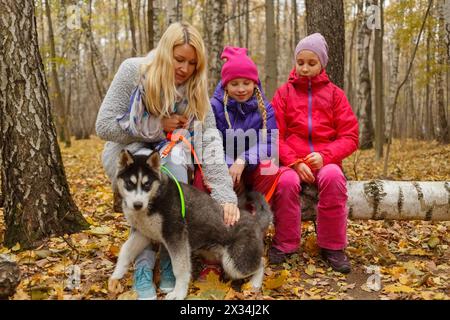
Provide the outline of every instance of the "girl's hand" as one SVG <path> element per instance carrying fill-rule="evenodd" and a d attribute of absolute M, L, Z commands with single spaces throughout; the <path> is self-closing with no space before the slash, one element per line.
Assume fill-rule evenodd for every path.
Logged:
<path fill-rule="evenodd" d="M 188 119 L 184 116 L 176 114 L 172 114 L 169 118 L 162 118 L 161 122 L 164 130 L 166 132 L 171 132 L 175 130 L 180 128 L 184 128 L 187 125 Z"/>
<path fill-rule="evenodd" d="M 242 173 L 245 168 L 245 161 L 239 158 L 237 158 L 233 164 L 229 169 L 229 172 L 231 177 L 233 181 L 234 186 L 238 185 L 240 182 L 241 177 Z"/>
<path fill-rule="evenodd" d="M 323 166 L 323 159 L 320 153 L 314 152 L 312 153 L 311 153 L 304 158 L 305 163 L 312 169 L 315 170 L 321 169 Z"/>
<path fill-rule="evenodd" d="M 226 226 L 232 226 L 239 220 L 240 216 L 240 211 L 238 207 L 235 204 L 231 203 L 225 203 L 224 205 L 223 203 L 224 215 L 224 222 Z"/>
<path fill-rule="evenodd" d="M 313 183 L 315 180 L 315 178 L 310 168 L 304 163 L 300 163 L 296 165 L 295 169 L 299 176 L 301 180 L 307 183 Z"/>

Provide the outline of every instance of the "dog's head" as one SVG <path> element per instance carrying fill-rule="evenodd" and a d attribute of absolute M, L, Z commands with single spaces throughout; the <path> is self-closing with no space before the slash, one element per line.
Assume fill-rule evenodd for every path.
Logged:
<path fill-rule="evenodd" d="M 122 150 L 118 163 L 117 184 L 118 190 L 123 200 L 123 209 L 125 210 L 140 211 L 147 210 L 148 206 L 157 195 L 161 183 L 160 160 L 159 152 L 154 152 L 149 155 L 133 155 L 127 150 Z"/>

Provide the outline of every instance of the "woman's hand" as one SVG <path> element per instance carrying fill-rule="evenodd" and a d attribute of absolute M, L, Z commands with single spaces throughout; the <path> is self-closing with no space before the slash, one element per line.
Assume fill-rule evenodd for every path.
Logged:
<path fill-rule="evenodd" d="M 172 115 L 168 118 L 162 118 L 161 122 L 164 130 L 166 132 L 171 132 L 177 129 L 183 128 L 187 125 L 188 121 L 188 120 L 185 116 L 176 114 L 170 114 Z"/>
<path fill-rule="evenodd" d="M 312 169 L 314 170 L 318 170 L 322 168 L 323 166 L 323 159 L 320 153 L 314 152 L 312 152 L 304 158 L 305 163 Z"/>
<path fill-rule="evenodd" d="M 237 186 L 240 182 L 242 173 L 245 168 L 245 162 L 243 159 L 237 158 L 233 164 L 229 169 L 229 173 L 232 179 L 234 186 Z"/>
<path fill-rule="evenodd" d="M 224 205 L 223 203 L 224 215 L 224 222 L 226 226 L 232 226 L 239 220 L 240 216 L 240 211 L 238 207 L 235 204 L 231 203 L 225 203 Z"/>
<path fill-rule="evenodd" d="M 295 166 L 295 170 L 299 176 L 301 180 L 307 183 L 313 183 L 315 180 L 315 178 L 310 168 L 305 163 L 301 162 Z"/>

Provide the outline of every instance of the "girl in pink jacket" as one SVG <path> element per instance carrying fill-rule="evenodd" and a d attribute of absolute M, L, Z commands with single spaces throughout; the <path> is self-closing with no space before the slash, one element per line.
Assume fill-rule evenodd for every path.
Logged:
<path fill-rule="evenodd" d="M 342 171 L 342 160 L 353 153 L 358 148 L 358 122 L 343 91 L 329 80 L 325 70 L 328 60 L 328 47 L 323 35 L 316 33 L 301 40 L 295 50 L 295 66 L 290 75 L 288 81 L 277 90 L 272 101 L 279 131 L 280 164 L 293 168 L 297 172 L 301 183 L 316 184 L 319 192 L 319 201 L 317 209 L 317 240 L 323 259 L 335 270 L 345 273 L 351 272 L 350 263 L 344 251 L 347 241 L 346 233 L 347 225 L 347 211 L 346 204 L 347 198 L 346 179 Z M 300 241 L 299 227 L 300 217 L 290 217 L 290 223 L 276 226 L 276 233 L 286 234 L 285 239 L 278 239 L 280 255 L 284 253 L 282 248 L 286 247 L 285 240 L 293 246 Z"/>

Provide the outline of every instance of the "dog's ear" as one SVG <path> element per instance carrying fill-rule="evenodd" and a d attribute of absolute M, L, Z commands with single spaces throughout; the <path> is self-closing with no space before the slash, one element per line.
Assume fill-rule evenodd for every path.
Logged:
<path fill-rule="evenodd" d="M 160 170 L 161 159 L 159 153 L 160 152 L 155 151 L 149 155 L 149 156 L 146 162 L 149 167 L 157 171 L 158 173 Z"/>
<path fill-rule="evenodd" d="M 120 170 L 134 163 L 134 160 L 131 154 L 128 150 L 124 149 L 123 149 L 120 154 L 119 157 L 118 169 Z"/>

